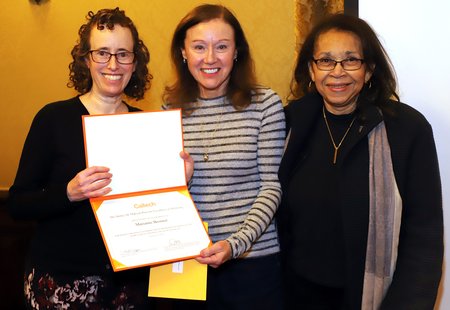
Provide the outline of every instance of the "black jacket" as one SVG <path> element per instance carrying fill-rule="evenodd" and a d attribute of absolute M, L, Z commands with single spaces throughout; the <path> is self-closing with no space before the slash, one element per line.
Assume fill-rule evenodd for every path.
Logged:
<path fill-rule="evenodd" d="M 358 103 L 358 116 L 353 129 L 346 139 L 347 148 L 340 151 L 337 165 L 340 170 L 339 197 L 343 206 L 342 221 L 346 257 L 346 289 L 352 309 L 360 309 L 363 285 L 366 243 L 355 240 L 367 237 L 369 204 L 368 195 L 368 176 L 361 181 L 361 167 L 366 164 L 367 136 L 374 127 L 384 120 L 390 146 L 395 177 L 403 203 L 403 207 L 397 264 L 392 283 L 382 304 L 382 309 L 433 309 L 442 272 L 443 246 L 443 224 L 441 187 L 436 150 L 431 126 L 419 112 L 407 105 L 397 102 L 391 102 L 391 113 L 380 114 L 378 109 L 373 105 Z M 309 94 L 301 99 L 292 102 L 285 108 L 290 138 L 280 166 L 279 176 L 283 191 L 287 189 L 292 173 L 302 159 L 297 155 L 302 152 L 314 125 L 322 116 L 323 98 L 317 94 Z M 282 250 L 283 254 L 290 241 L 288 225 L 289 211 L 283 200 L 277 215 Z"/>

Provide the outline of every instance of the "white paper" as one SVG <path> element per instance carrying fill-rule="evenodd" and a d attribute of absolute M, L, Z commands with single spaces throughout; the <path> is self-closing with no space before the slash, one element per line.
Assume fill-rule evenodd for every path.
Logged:
<path fill-rule="evenodd" d="M 184 162 L 179 155 L 183 148 L 181 121 L 181 110 L 168 110 L 170 111 L 146 112 L 140 112 L 121 114 L 89 116 L 84 118 L 85 139 L 87 162 L 88 166 L 107 166 L 113 175 L 111 184 L 109 185 L 112 189 L 108 196 L 119 194 L 182 186 L 186 184 Z"/>

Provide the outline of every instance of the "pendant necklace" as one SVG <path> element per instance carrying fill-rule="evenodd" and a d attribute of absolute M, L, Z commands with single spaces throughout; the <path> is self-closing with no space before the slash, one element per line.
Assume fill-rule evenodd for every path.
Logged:
<path fill-rule="evenodd" d="M 326 115 L 324 105 L 323 107 L 323 115 L 328 132 L 332 143 L 334 148 L 333 164 L 336 164 L 338 151 L 346 137 L 350 130 L 356 118 L 356 116 L 353 118 L 350 124 L 344 134 L 338 145 L 336 145 L 328 123 Z"/>
<path fill-rule="evenodd" d="M 202 139 L 203 141 L 203 158 L 204 162 L 208 162 L 210 158 L 209 149 L 214 139 L 218 128 L 224 112 L 223 109 L 222 110 L 218 117 L 215 126 L 214 124 L 214 129 L 209 138 L 209 140 L 207 144 L 206 141 L 208 139 Z M 201 128 L 201 132 L 203 132 L 204 123 L 202 123 Z"/>

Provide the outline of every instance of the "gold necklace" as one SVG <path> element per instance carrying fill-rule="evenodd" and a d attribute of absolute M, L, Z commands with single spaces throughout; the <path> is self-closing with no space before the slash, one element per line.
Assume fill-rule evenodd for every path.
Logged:
<path fill-rule="evenodd" d="M 217 130 L 219 126 L 218 126 L 221 120 L 224 113 L 224 109 L 222 109 L 217 120 L 217 125 L 215 125 L 214 129 L 210 137 L 209 138 L 209 143 L 206 143 L 206 139 L 202 139 L 203 143 L 202 142 L 204 151 L 203 154 L 203 158 L 204 162 L 210 161 L 209 160 L 209 149 L 215 137 L 216 133 Z M 204 123 L 202 123 L 201 128 L 201 132 L 203 132 Z"/>
<path fill-rule="evenodd" d="M 204 153 L 203 154 L 203 158 L 204 162 L 210 161 L 209 160 L 209 148 L 211 143 L 214 138 L 217 128 L 215 128 L 209 140 L 209 141 L 208 145 L 205 145 L 206 143 L 203 144 Z"/>
<path fill-rule="evenodd" d="M 346 137 L 350 130 L 356 118 L 356 116 L 353 118 L 350 124 L 339 143 L 337 147 L 335 142 L 328 123 L 326 115 L 324 105 L 323 108 L 323 115 L 326 125 L 330 138 L 334 148 L 333 164 L 336 164 L 337 157 L 338 151 Z"/>

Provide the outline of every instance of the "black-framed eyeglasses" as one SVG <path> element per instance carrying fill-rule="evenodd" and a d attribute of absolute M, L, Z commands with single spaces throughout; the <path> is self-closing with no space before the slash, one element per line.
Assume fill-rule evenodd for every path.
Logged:
<path fill-rule="evenodd" d="M 126 51 L 121 51 L 114 54 L 103 50 L 92 50 L 88 52 L 91 54 L 91 57 L 94 62 L 104 64 L 109 62 L 112 56 L 114 56 L 115 57 L 117 62 L 121 64 L 132 64 L 134 61 L 135 56 L 134 52 Z"/>
<path fill-rule="evenodd" d="M 312 59 L 312 60 L 316 65 L 319 70 L 326 71 L 331 71 L 335 68 L 338 63 L 341 64 L 342 68 L 347 71 L 352 71 L 360 69 L 363 63 L 364 63 L 364 59 L 362 59 L 351 57 L 352 58 L 347 58 L 339 61 L 329 58 Z"/>

